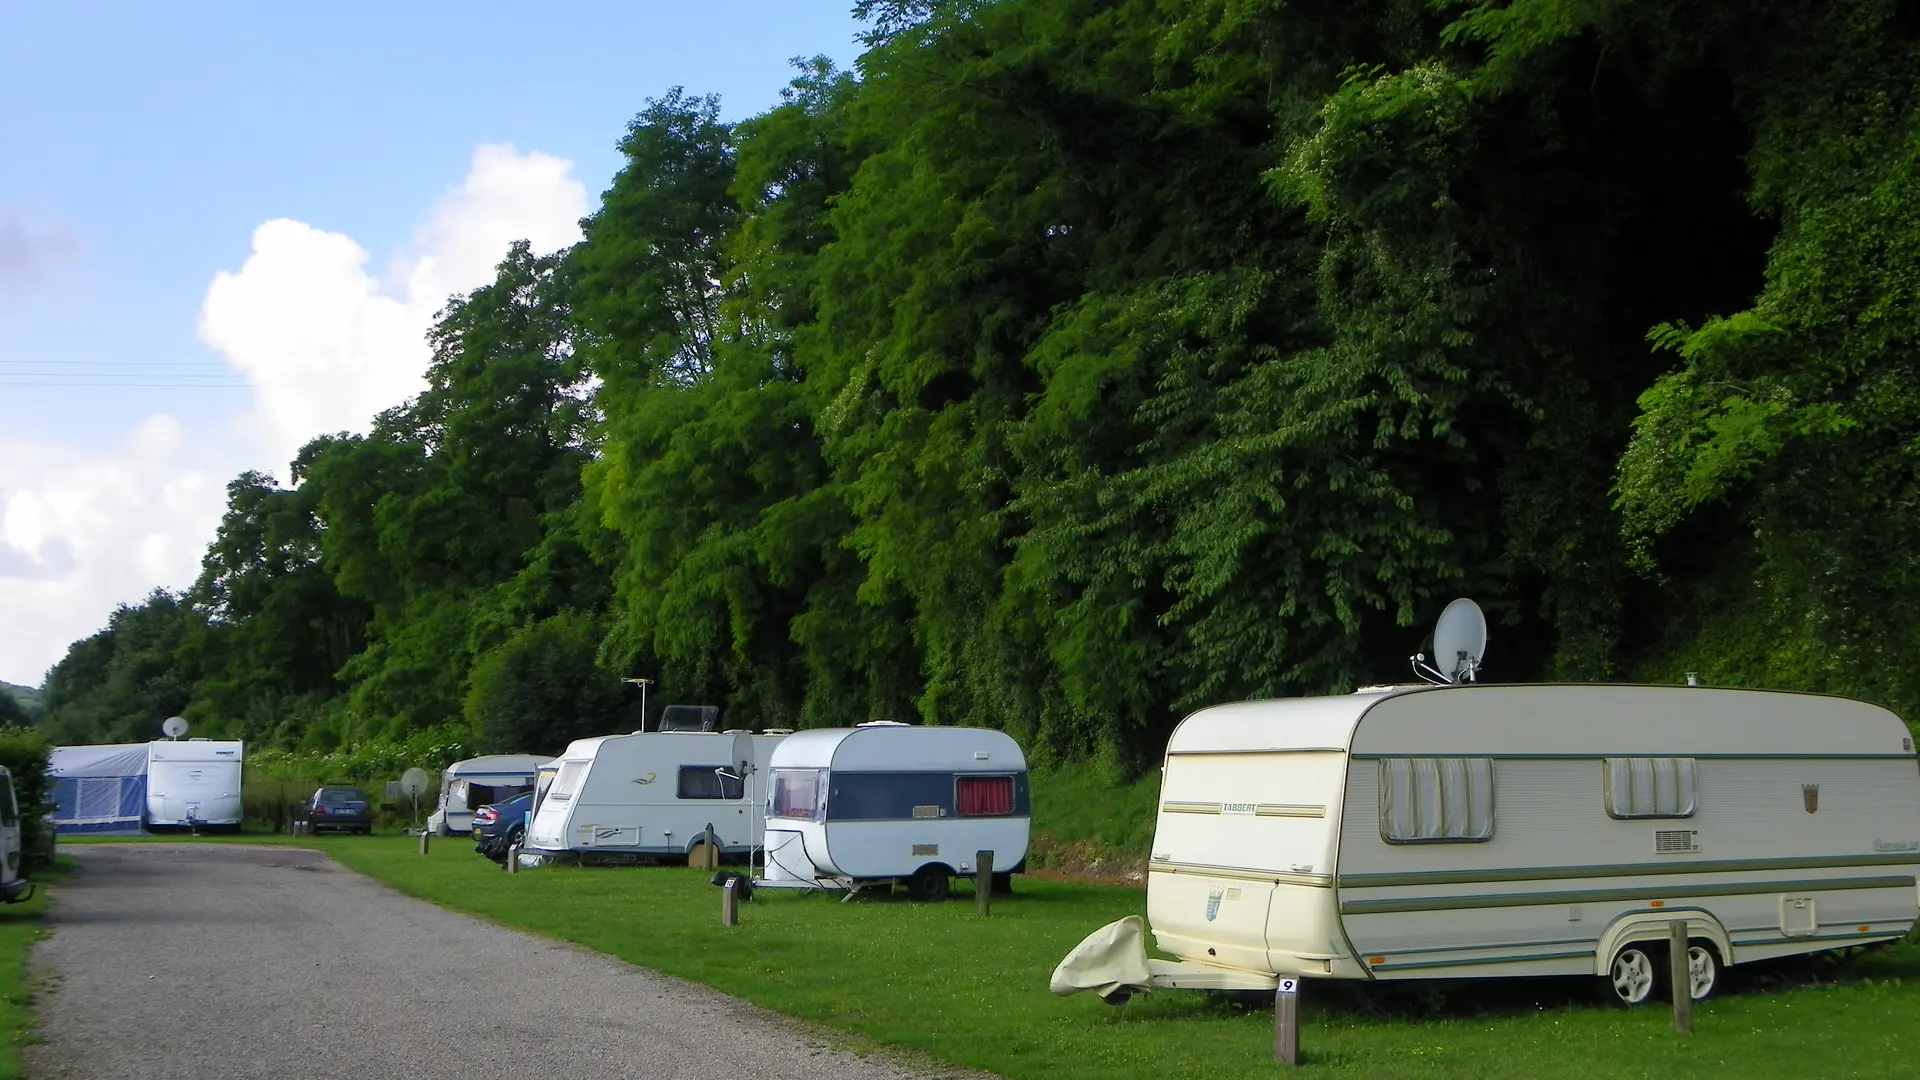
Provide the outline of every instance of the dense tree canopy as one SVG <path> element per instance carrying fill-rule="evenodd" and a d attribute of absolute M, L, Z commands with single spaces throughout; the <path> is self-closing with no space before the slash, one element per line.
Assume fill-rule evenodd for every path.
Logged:
<path fill-rule="evenodd" d="M 1039 755 L 1150 761 L 1183 710 L 1239 696 L 1328 692 L 1400 676 L 1430 620 L 1453 595 L 1475 595 L 1495 616 L 1491 674 L 1500 679 L 1671 678 L 1690 668 L 1723 683 L 1830 690 L 1920 710 L 1920 682 L 1900 660 L 1920 639 L 1915 344 L 1920 332 L 1920 16 L 1895 1 L 1361 0 L 1321 6 L 1271 0 L 864 0 L 869 49 L 850 73 L 810 60 L 770 111 L 730 123 L 717 100 L 677 90 L 645 105 L 619 144 L 625 163 L 573 249 L 548 257 L 516 245 L 491 284 L 450 304 L 435 327 L 429 390 L 355 434 L 315 439 L 294 464 L 293 487 L 242 475 L 200 581 L 182 597 L 159 593 L 72 649 L 47 686 L 48 728 L 62 738 L 128 736 L 173 709 L 250 738 L 321 745 L 463 724 L 492 748 L 542 749 L 635 719 L 620 676 L 654 677 L 669 699 L 721 703 L 739 725 L 822 725 L 881 716 L 1012 729 Z"/>

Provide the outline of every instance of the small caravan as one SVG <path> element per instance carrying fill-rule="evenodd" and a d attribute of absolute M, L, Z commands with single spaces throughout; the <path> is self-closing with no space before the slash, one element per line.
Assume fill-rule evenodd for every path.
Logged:
<path fill-rule="evenodd" d="M 427 820 L 427 829 L 442 836 L 471 833 L 473 811 L 482 806 L 504 801 L 533 787 L 538 769 L 548 758 L 536 755 L 490 755 L 455 762 L 444 771 L 435 811 Z"/>
<path fill-rule="evenodd" d="M 148 743 L 147 786 L 147 817 L 149 828 L 216 828 L 238 830 L 243 818 L 242 789 L 243 744 L 239 741 L 198 739 L 164 740 Z"/>
<path fill-rule="evenodd" d="M 1003 732 L 984 729 L 912 726 L 881 720 L 851 728 L 809 730 L 791 736 L 773 753 L 764 876 L 755 887 L 857 890 L 867 885 L 905 882 L 916 899 L 944 899 L 952 876 L 973 877 L 976 852 L 993 851 L 997 879 L 1024 870 L 1030 831 L 1030 797 L 1026 761 L 1017 743 Z"/>
<path fill-rule="evenodd" d="M 1377 980 L 1596 975 L 1626 1004 L 1649 1001 L 1667 979 L 1670 924 L 1686 921 L 1690 996 L 1710 995 L 1723 965 L 1899 940 L 1920 916 L 1920 767 L 1911 733 L 1892 712 L 1858 701 L 1809 694 L 1617 684 L 1467 685 L 1376 688 L 1345 696 L 1236 703 L 1201 710 L 1182 721 L 1167 746 L 1145 908 L 1157 948 L 1178 960 L 1147 960 L 1137 915 L 1096 932 L 1054 974 L 1055 993 L 1092 989 L 1113 1001 L 1145 986 L 1271 990 L 1279 977 Z"/>
<path fill-rule="evenodd" d="M 31 888 L 26 876 L 26 856 L 23 850 L 21 819 L 9 769 L 0 766 L 0 902 L 11 903 L 26 900 L 31 894 Z"/>
<path fill-rule="evenodd" d="M 58 835 L 141 835 L 146 815 L 149 745 L 145 743 L 54 747 L 50 753 L 48 771 L 54 808 L 53 823 Z"/>
<path fill-rule="evenodd" d="M 711 824 L 721 853 L 744 853 L 760 845 L 762 828 L 758 792 L 769 758 L 783 736 L 745 732 L 649 731 L 574 741 L 559 758 L 559 766 L 533 814 L 521 857 L 523 865 L 539 865 L 563 854 L 583 858 L 605 856 L 685 858 L 702 841 Z"/>

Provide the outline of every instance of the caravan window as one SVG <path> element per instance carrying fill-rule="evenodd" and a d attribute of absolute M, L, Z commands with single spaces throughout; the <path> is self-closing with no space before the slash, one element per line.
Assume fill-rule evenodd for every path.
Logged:
<path fill-rule="evenodd" d="M 677 797 L 683 799 L 737 800 L 743 797 L 744 791 L 741 778 L 731 775 L 724 775 L 718 770 L 725 770 L 726 766 L 709 766 L 694 765 L 679 767 Z"/>
<path fill-rule="evenodd" d="M 1605 798 L 1608 815 L 1617 819 L 1646 818 L 1685 818 L 1694 815 L 1696 794 L 1695 761 L 1691 758 L 1636 758 L 1610 758 L 1605 761 Z"/>
<path fill-rule="evenodd" d="M 961 776 L 956 781 L 956 803 L 959 816 L 1011 816 L 1014 812 L 1014 781 L 1012 776 Z"/>
<path fill-rule="evenodd" d="M 1487 758 L 1387 758 L 1380 761 L 1380 827 L 1382 836 L 1388 843 L 1477 842 L 1490 839 L 1494 830 L 1493 762 Z"/>
<path fill-rule="evenodd" d="M 773 772 L 772 816 L 811 820 L 817 816 L 819 800 L 819 771 L 811 769 L 780 769 Z"/>
<path fill-rule="evenodd" d="M 567 761 L 562 764 L 547 796 L 556 802 L 569 801 L 578 790 L 583 781 L 591 763 L 584 761 Z"/>

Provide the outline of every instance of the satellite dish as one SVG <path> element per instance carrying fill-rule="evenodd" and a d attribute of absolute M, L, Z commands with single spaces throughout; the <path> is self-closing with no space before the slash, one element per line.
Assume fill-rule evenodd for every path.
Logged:
<path fill-rule="evenodd" d="M 755 759 L 752 735 L 750 731 L 739 731 L 734 734 L 732 742 L 731 758 L 734 773 L 743 778 L 747 777 L 754 766 Z"/>
<path fill-rule="evenodd" d="M 177 716 L 172 716 L 163 721 L 162 730 L 167 738 L 176 739 L 185 734 L 189 728 L 189 724 L 184 718 Z"/>
<path fill-rule="evenodd" d="M 414 767 L 406 770 L 403 774 L 400 783 L 401 790 L 407 797 L 417 799 L 426 789 L 428 785 L 428 777 L 424 770 Z"/>
<path fill-rule="evenodd" d="M 1439 618 L 1434 635 L 1434 666 L 1447 681 L 1454 684 L 1474 682 L 1482 662 L 1487 642 L 1487 629 L 1484 614 L 1475 602 L 1466 598 L 1459 598 L 1450 603 Z"/>

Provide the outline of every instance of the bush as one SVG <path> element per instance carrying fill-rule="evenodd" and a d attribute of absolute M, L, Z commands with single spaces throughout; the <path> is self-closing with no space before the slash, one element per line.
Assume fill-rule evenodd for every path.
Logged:
<path fill-rule="evenodd" d="M 22 727 L 0 727 L 0 764 L 10 772 L 22 821 L 22 845 L 25 858 L 29 864 L 47 865 L 51 863 L 54 847 L 53 828 L 47 817 L 54 809 L 51 799 L 48 773 L 51 745 L 36 729 Z"/>

